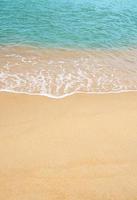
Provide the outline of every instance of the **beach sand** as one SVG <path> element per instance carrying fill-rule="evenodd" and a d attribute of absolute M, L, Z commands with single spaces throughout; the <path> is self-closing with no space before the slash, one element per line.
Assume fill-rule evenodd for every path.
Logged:
<path fill-rule="evenodd" d="M 83 94 L 75 95 L 62 99 L 58 100 L 40 96 L 32 96 L 20 94 L 0 93 L 0 200 L 137 200 L 137 92 L 130 93 L 95 95 L 89 95 Z"/>

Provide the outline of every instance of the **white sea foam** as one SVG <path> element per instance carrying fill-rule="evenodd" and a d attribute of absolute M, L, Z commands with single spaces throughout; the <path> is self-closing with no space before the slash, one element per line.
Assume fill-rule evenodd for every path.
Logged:
<path fill-rule="evenodd" d="M 0 57 L 1 61 L 0 66 L 0 91 L 4 91 L 22 93 L 34 95 L 42 95 L 54 98 L 62 98 L 69 95 L 76 93 L 108 93 L 132 91 L 137 91 L 137 61 L 136 57 L 137 53 L 136 50 L 121 51 L 117 52 L 116 51 L 106 52 L 102 51 L 96 52 L 77 52 L 65 51 L 65 52 L 57 50 L 52 52 L 47 50 L 43 50 L 27 48 L 15 48 L 6 48 L 1 51 Z"/>

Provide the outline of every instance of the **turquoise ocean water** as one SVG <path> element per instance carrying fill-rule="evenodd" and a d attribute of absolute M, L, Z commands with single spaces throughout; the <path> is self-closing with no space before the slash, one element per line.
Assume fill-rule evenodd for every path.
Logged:
<path fill-rule="evenodd" d="M 0 90 L 9 91 L 31 93 L 39 94 L 57 97 L 77 92 L 116 92 L 132 90 L 137 90 L 137 4 L 137 0 L 60 0 L 0 0 Z"/>
<path fill-rule="evenodd" d="M 48 46 L 52 47 L 89 48 L 108 48 L 130 46 L 135 46 L 137 43 L 137 1 L 135 0 L 75 0 L 38 0 L 40 1 L 32 0 L 0 0 L 0 44 L 23 44 Z"/>

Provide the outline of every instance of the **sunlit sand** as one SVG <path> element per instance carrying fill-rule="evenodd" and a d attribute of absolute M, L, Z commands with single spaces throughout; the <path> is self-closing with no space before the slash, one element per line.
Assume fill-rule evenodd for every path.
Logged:
<path fill-rule="evenodd" d="M 45 97 L 3 93 L 0 94 L 0 199 L 5 200 L 61 200 L 133 200 L 137 199 L 137 93 L 131 93 L 100 95 L 84 95 L 80 94 L 58 100 L 52 99 Z"/>

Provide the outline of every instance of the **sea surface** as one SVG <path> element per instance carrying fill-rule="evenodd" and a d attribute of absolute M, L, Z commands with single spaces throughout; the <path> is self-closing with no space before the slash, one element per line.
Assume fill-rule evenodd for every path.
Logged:
<path fill-rule="evenodd" d="M 64 0 L 14 0 L 0 0 L 0 91 L 18 92 L 32 94 L 38 94 L 58 98 L 66 96 L 70 94 L 82 92 L 87 93 L 107 93 L 129 91 L 137 91 L 137 4 L 136 0 Z"/>

